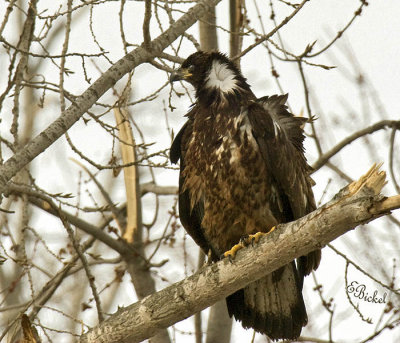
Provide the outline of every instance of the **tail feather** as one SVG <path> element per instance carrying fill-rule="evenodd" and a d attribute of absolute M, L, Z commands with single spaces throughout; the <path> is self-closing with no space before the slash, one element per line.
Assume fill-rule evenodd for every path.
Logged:
<path fill-rule="evenodd" d="M 272 339 L 294 339 L 300 336 L 302 328 L 307 322 L 307 315 L 301 291 L 299 279 L 294 262 L 259 280 L 258 280 L 228 297 L 227 302 L 229 314 L 242 322 L 243 327 L 248 328 L 252 328 L 261 333 L 265 334 Z"/>

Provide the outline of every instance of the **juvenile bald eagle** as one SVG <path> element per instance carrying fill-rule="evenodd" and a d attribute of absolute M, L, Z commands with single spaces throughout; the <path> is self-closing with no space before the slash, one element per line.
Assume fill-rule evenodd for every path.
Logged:
<path fill-rule="evenodd" d="M 219 52 L 196 52 L 187 58 L 178 70 L 171 75 L 170 81 L 185 80 L 194 86 L 196 93 L 196 101 L 187 114 L 188 120 L 177 135 L 171 147 L 170 157 L 173 164 L 180 160 L 179 203 L 180 219 L 186 230 L 206 254 L 211 254 L 212 260 L 217 260 L 244 236 L 260 231 L 267 232 L 277 224 L 292 221 L 305 215 L 316 208 L 315 202 L 311 187 L 313 182 L 309 175 L 311 170 L 303 154 L 303 126 L 306 120 L 288 113 L 285 103 L 288 95 L 256 98 L 245 79 L 232 61 Z M 320 249 L 300 258 L 229 296 L 227 300 L 228 312 L 241 322 L 245 328 L 252 328 L 267 335 L 272 339 L 295 339 L 300 335 L 302 327 L 307 324 L 307 315 L 302 295 L 303 277 L 318 267 L 320 259 Z"/>

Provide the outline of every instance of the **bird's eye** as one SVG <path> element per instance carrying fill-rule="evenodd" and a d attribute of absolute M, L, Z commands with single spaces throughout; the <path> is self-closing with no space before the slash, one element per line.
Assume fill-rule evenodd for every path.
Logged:
<path fill-rule="evenodd" d="M 195 69 L 195 66 L 194 65 L 190 65 L 188 68 L 188 71 L 191 73 L 193 73 Z"/>

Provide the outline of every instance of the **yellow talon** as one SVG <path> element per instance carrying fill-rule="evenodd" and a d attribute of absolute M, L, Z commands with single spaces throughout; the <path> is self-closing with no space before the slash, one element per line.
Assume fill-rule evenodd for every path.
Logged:
<path fill-rule="evenodd" d="M 269 234 L 276 229 L 276 226 L 273 226 L 267 233 L 263 232 L 258 232 L 254 234 L 248 236 L 246 240 L 246 243 L 248 244 L 252 243 L 250 244 L 258 243 L 261 237 L 262 237 Z"/>
<path fill-rule="evenodd" d="M 243 244 L 239 243 L 239 244 L 234 245 L 231 249 L 227 251 L 223 254 L 225 258 L 226 257 L 229 257 L 230 259 L 234 259 L 238 251 L 244 247 Z"/>
<path fill-rule="evenodd" d="M 230 260 L 234 259 L 238 251 L 243 248 L 247 245 L 251 243 L 251 244 L 258 243 L 261 237 L 267 235 L 276 229 L 275 225 L 267 233 L 263 232 L 258 232 L 254 234 L 249 236 L 239 243 L 233 246 L 230 250 L 226 251 L 223 255 L 224 258 L 228 256 Z"/>
<path fill-rule="evenodd" d="M 250 236 L 248 237 L 250 242 L 259 243 L 257 242 L 261 239 L 260 238 L 266 235 L 266 233 L 262 232 L 258 232 L 252 235 L 248 235 Z"/>

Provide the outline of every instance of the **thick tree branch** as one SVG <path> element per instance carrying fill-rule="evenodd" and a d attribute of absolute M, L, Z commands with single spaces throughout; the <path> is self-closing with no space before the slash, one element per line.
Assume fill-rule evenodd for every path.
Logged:
<path fill-rule="evenodd" d="M 379 194 L 386 181 L 386 174 L 374 165 L 359 181 L 352 183 L 340 191 L 330 202 L 306 216 L 294 222 L 280 225 L 272 233 L 261 239 L 259 244 L 254 247 L 241 250 L 232 264 L 227 259 L 203 268 L 190 277 L 125 308 L 121 309 L 101 324 L 82 336 L 80 342 L 84 343 L 121 342 L 138 342 L 155 334 L 160 330 L 186 318 L 218 301 L 239 289 L 290 262 L 295 258 L 306 254 L 325 245 L 336 238 L 359 225 L 363 224 L 389 213 L 392 210 L 400 207 L 400 196 L 386 198 Z"/>
<path fill-rule="evenodd" d="M 5 188 L 9 180 L 20 170 L 51 145 L 67 131 L 98 99 L 120 79 L 139 65 L 143 63 L 151 60 L 161 54 L 163 50 L 167 47 L 189 28 L 211 8 L 217 5 L 221 0 L 203 0 L 194 6 L 178 20 L 174 23 L 163 33 L 150 43 L 151 53 L 143 47 L 139 47 L 122 58 L 111 67 L 103 74 L 80 96 L 74 101 L 68 109 L 63 112 L 61 116 L 50 125 L 23 148 L 6 161 L 0 168 L 0 194 L 3 194 Z"/>

